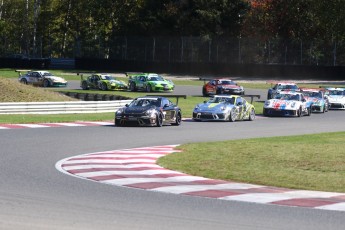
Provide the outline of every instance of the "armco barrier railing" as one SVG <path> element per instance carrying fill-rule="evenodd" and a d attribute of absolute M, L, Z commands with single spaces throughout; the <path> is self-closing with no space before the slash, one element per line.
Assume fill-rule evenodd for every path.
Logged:
<path fill-rule="evenodd" d="M 129 103 L 133 100 L 118 100 L 116 101 L 84 101 L 62 102 L 23 102 L 15 103 L 17 102 L 0 103 L 0 114 L 62 114 L 85 113 L 98 113 L 113 112 Z"/>

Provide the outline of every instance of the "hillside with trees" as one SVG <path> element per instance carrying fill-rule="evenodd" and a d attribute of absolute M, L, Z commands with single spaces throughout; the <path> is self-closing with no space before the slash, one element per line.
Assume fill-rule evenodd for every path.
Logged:
<path fill-rule="evenodd" d="M 0 49 L 2 56 L 18 53 L 36 57 L 57 57 L 61 58 L 90 57 L 158 61 L 164 58 L 168 61 L 191 62 L 207 61 L 213 62 L 262 63 L 272 63 L 337 66 L 345 64 L 345 11 L 344 2 L 340 0 L 225 0 L 221 1 L 209 0 L 96 0 L 0 0 Z"/>

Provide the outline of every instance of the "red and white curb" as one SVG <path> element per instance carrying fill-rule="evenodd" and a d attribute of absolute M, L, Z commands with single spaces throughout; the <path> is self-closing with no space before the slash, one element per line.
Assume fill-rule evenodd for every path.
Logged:
<path fill-rule="evenodd" d="M 113 126 L 115 122 L 104 122 L 100 121 L 96 122 L 90 121 L 82 121 L 78 122 L 71 122 L 51 123 L 40 123 L 20 124 L 1 124 L 0 122 L 0 130 L 18 129 L 29 128 L 41 128 L 60 127 L 78 127 L 97 126 Z M 183 121 L 188 122 L 195 122 L 190 118 L 184 118 Z M 260 116 L 256 116 L 256 120 L 258 118 L 260 119 L 265 117 Z"/>
<path fill-rule="evenodd" d="M 156 164 L 157 159 L 168 154 L 179 151 L 174 149 L 177 145 L 168 145 L 166 146 L 160 146 L 109 151 L 86 154 L 64 159 L 56 163 L 56 168 L 60 171 L 69 175 L 88 180 L 119 186 L 170 193 L 196 196 L 226 200 L 258 203 L 311 208 L 327 210 L 345 211 L 345 193 L 325 192 L 297 190 L 233 182 L 217 180 L 194 176 L 166 169 Z"/>
<path fill-rule="evenodd" d="M 47 123 L 27 124 L 0 124 L 0 130 L 7 129 L 13 129 L 32 128 L 41 128 L 60 127 L 74 127 L 93 126 L 105 126 L 114 125 L 114 123 L 112 122 L 93 122 L 89 121 L 91 122 L 77 122 L 57 123 Z"/>

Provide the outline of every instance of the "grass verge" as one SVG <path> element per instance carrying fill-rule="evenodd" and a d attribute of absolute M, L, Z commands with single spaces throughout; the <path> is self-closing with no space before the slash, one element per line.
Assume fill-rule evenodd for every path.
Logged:
<path fill-rule="evenodd" d="M 345 141 L 345 132 L 340 132 L 336 133 L 329 133 L 309 135 L 282 137 L 264 138 L 218 142 L 185 144 L 178 147 L 182 152 L 168 155 L 159 159 L 158 164 L 166 168 L 202 177 L 243 182 L 271 186 L 322 191 L 345 192 Z"/>

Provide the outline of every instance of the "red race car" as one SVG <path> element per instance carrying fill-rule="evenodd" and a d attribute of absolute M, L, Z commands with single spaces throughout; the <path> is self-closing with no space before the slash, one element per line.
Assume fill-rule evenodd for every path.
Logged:
<path fill-rule="evenodd" d="M 232 95 L 244 95 L 245 91 L 243 87 L 238 85 L 237 83 L 229 79 L 212 79 L 203 85 L 202 89 L 202 93 L 204 97 L 211 95 L 227 94 Z"/>

